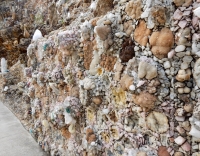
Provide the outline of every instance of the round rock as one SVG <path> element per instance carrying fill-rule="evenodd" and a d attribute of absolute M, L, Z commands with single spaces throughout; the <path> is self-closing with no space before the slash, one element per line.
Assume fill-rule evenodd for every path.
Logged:
<path fill-rule="evenodd" d="M 164 68 L 167 69 L 171 67 L 171 63 L 169 61 L 165 61 L 167 62 L 164 62 Z"/>
<path fill-rule="evenodd" d="M 176 47 L 175 50 L 176 52 L 180 52 L 184 51 L 186 47 L 184 45 L 180 45 Z"/>

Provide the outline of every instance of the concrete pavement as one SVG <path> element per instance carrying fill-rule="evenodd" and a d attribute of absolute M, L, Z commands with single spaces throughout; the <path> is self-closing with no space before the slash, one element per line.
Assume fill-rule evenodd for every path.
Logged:
<path fill-rule="evenodd" d="M 0 102 L 0 156 L 45 156 L 45 155 L 42 151 L 39 146 L 32 137 L 24 128 L 14 114 L 5 106 L 4 106 L 2 102 Z"/>

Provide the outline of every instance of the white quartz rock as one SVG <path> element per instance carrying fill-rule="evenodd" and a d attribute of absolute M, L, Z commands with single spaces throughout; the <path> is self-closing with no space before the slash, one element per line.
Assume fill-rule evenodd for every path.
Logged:
<path fill-rule="evenodd" d="M 200 7 L 199 7 L 194 10 L 193 11 L 196 16 L 200 18 Z"/>
<path fill-rule="evenodd" d="M 1 58 L 1 71 L 2 73 L 6 73 L 7 71 L 7 60 L 5 58 Z"/>
<path fill-rule="evenodd" d="M 193 137 L 200 138 L 200 131 L 195 128 L 193 124 L 191 128 L 191 129 L 189 133 L 189 134 L 193 136 Z"/>
<path fill-rule="evenodd" d="M 37 29 L 34 33 L 32 40 L 35 41 L 36 41 L 40 38 L 43 38 L 41 31 Z"/>

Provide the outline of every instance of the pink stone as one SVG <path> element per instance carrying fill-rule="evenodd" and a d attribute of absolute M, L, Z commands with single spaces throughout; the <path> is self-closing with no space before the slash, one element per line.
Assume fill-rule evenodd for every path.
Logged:
<path fill-rule="evenodd" d="M 191 147 L 189 143 L 187 142 L 186 142 L 181 146 L 184 151 L 190 151 L 191 149 Z"/>
<path fill-rule="evenodd" d="M 185 20 L 181 20 L 183 21 L 180 21 L 178 25 L 182 28 L 182 29 L 186 27 L 187 23 L 187 21 Z"/>
<path fill-rule="evenodd" d="M 184 11 L 183 16 L 187 16 L 190 15 L 191 11 Z"/>
<path fill-rule="evenodd" d="M 178 8 L 174 13 L 174 15 L 173 15 L 175 20 L 180 20 L 182 18 L 183 14 Z"/>
<path fill-rule="evenodd" d="M 175 52 L 176 51 L 172 50 L 168 53 L 168 58 L 172 58 L 175 54 Z"/>
<path fill-rule="evenodd" d="M 197 16 L 193 16 L 192 21 L 192 26 L 195 27 L 197 25 L 198 21 L 198 17 Z"/>

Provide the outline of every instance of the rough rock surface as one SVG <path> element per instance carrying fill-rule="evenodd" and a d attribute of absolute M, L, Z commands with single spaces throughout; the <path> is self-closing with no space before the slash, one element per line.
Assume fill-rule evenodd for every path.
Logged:
<path fill-rule="evenodd" d="M 47 1 L 39 0 L 24 0 L 16 1 L 8 0 L 0 2 L 0 57 L 4 57 L 1 62 L 0 84 L 1 100 L 7 104 L 38 143 L 42 149 L 50 155 L 87 156 L 144 156 L 164 156 L 174 155 L 197 156 L 200 150 L 200 142 L 199 138 L 200 128 L 200 89 L 199 64 L 200 49 L 199 12 L 200 0 L 136 0 L 66 0 Z M 8 60 L 8 67 L 5 61 Z"/>

